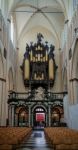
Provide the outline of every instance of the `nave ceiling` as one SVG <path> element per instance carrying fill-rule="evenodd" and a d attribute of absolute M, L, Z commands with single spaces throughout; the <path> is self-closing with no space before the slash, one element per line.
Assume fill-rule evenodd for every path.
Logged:
<path fill-rule="evenodd" d="M 8 0 L 9 5 L 8 14 L 12 16 L 13 16 L 14 21 L 14 25 L 16 29 L 17 41 L 17 46 L 18 48 L 23 50 L 24 48 L 23 54 L 25 50 L 25 47 L 26 43 L 30 43 L 30 40 L 31 42 L 33 38 L 33 42 L 36 41 L 36 36 L 38 32 L 42 33 L 46 40 L 51 44 L 55 45 L 56 49 L 59 49 L 60 47 L 61 34 L 64 28 L 64 23 L 68 16 L 67 12 L 68 6 L 68 1 L 70 0 L 65 1 L 65 0 L 30 0 Z"/>

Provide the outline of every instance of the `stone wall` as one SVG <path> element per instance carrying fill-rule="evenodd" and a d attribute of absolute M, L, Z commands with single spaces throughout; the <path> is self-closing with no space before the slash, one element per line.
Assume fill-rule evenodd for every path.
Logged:
<path fill-rule="evenodd" d="M 0 112 L 1 110 L 0 117 L 0 126 L 6 126 L 7 122 L 8 114 L 8 106 L 7 102 L 8 98 L 8 91 L 10 90 L 14 90 L 16 86 L 15 83 L 16 83 L 15 78 L 16 74 L 15 76 L 16 72 L 16 52 L 10 40 L 9 30 L 9 26 L 8 22 L 6 25 L 5 22 L 4 18 L 0 9 L 0 57 L 1 55 L 0 60 L 1 65 L 0 70 Z M 12 81 L 8 78 L 11 76 L 9 76 L 9 72 L 10 68 L 12 71 L 13 81 Z M 13 86 L 12 89 L 9 89 L 9 83 L 10 85 L 9 81 L 11 82 L 13 82 Z"/>

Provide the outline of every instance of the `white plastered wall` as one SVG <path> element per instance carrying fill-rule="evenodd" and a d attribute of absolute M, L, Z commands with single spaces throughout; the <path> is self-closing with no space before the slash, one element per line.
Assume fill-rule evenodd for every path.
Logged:
<path fill-rule="evenodd" d="M 3 83 L 1 79 L 0 80 L 0 126 L 1 124 L 2 112 L 2 107 L 3 95 Z M 3 65 L 1 53 L 0 54 L 0 78 L 3 78 Z M 1 48 L 0 50 L 1 52 Z"/>
<path fill-rule="evenodd" d="M 3 46 L 0 41 L 0 79 L 1 77 L 0 82 L 0 112 L 1 110 L 0 115 L 0 126 L 5 126 L 6 124 L 6 61 L 4 60 L 3 53 Z"/>

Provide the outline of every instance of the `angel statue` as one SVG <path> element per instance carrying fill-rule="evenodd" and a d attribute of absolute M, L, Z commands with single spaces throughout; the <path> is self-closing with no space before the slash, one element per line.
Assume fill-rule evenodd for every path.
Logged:
<path fill-rule="evenodd" d="M 42 40 L 42 38 L 44 38 L 42 34 L 40 33 L 38 33 L 37 36 L 38 42 L 41 42 Z"/>
<path fill-rule="evenodd" d="M 42 87 L 38 87 L 40 88 L 37 88 L 35 96 L 35 100 L 44 100 L 44 89 Z"/>

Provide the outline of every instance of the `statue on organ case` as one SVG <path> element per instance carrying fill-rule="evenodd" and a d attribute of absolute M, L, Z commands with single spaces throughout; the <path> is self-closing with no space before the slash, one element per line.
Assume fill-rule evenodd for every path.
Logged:
<path fill-rule="evenodd" d="M 36 92 L 35 96 L 35 100 L 44 100 L 44 95 L 45 97 L 44 92 L 45 92 L 43 88 L 42 87 L 38 87 L 35 91 L 36 91 L 35 94 Z"/>
<path fill-rule="evenodd" d="M 42 38 L 44 38 L 42 34 L 40 33 L 38 33 L 37 36 L 38 42 L 41 42 L 42 40 Z"/>

